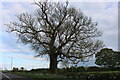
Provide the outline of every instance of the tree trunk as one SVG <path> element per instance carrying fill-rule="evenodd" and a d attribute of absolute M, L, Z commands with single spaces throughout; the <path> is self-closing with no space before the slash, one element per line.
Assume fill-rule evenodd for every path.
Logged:
<path fill-rule="evenodd" d="M 51 73 L 53 73 L 53 74 L 57 72 L 57 62 L 58 64 L 57 59 L 57 55 L 53 54 L 49 55 L 50 57 L 50 67 L 49 68 Z"/>

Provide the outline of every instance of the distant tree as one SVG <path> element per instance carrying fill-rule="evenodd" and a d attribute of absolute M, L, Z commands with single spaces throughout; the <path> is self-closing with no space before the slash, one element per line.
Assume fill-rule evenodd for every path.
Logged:
<path fill-rule="evenodd" d="M 58 62 L 59 62 L 67 58 L 68 59 L 74 62 L 78 61 L 79 63 L 80 59 L 91 56 L 99 49 L 103 47 L 103 42 L 96 38 L 102 36 L 101 31 L 100 32 L 97 28 L 97 23 L 92 21 L 92 19 L 84 15 L 81 11 L 76 9 L 77 8 L 69 7 L 67 1 L 66 4 L 58 3 L 60 2 L 57 3 L 45 1 L 46 2 L 35 2 L 34 4 L 38 6 L 37 12 L 36 10 L 34 13 L 35 14 L 23 13 L 21 14 L 17 16 L 17 17 L 19 21 L 13 22 L 6 24 L 9 32 L 16 32 L 16 33 L 18 36 L 19 40 L 25 44 L 29 44 L 32 48 L 34 50 L 37 52 L 38 52 L 38 56 L 48 55 L 50 59 L 50 65 L 49 67 L 51 72 L 54 73 L 56 72 Z"/>
<path fill-rule="evenodd" d="M 26 68 L 22 67 L 20 69 L 21 71 L 25 71 L 23 70 Z"/>
<path fill-rule="evenodd" d="M 13 67 L 12 71 L 14 72 L 18 72 L 19 71 L 18 68 Z"/>
<path fill-rule="evenodd" d="M 97 53 L 95 57 L 96 57 L 96 62 L 94 62 L 98 65 L 106 67 L 113 67 L 120 66 L 120 52 L 114 51 L 111 49 L 105 48 L 103 49 L 99 52 Z"/>
<path fill-rule="evenodd" d="M 115 62 L 117 67 L 120 67 L 120 52 L 118 51 L 114 51 L 115 55 L 116 62 Z"/>

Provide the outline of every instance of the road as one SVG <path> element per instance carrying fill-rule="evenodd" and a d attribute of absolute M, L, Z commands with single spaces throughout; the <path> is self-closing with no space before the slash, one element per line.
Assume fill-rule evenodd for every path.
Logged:
<path fill-rule="evenodd" d="M 1 78 L 0 80 L 37 80 L 38 79 L 33 79 L 27 78 L 20 76 L 9 73 L 4 73 L 0 72 L 0 78 L 2 77 L 2 79 Z"/>

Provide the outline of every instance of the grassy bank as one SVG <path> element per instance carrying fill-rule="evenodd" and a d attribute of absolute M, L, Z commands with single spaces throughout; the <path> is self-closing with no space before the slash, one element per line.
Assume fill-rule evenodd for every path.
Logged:
<path fill-rule="evenodd" d="M 102 74 L 115 73 L 120 73 L 120 71 L 99 71 L 95 72 L 96 71 L 92 72 L 83 72 L 81 73 L 92 74 L 94 73 L 95 74 L 101 73 Z"/>
<path fill-rule="evenodd" d="M 43 73 L 45 74 L 41 73 L 37 73 L 33 72 L 35 73 L 29 72 L 11 72 L 11 73 L 19 75 L 30 78 L 37 78 L 41 80 L 41 79 L 48 80 L 62 80 L 60 79 L 65 80 L 78 80 L 76 79 L 80 80 L 78 79 L 83 80 L 113 80 L 120 79 L 120 71 L 99 71 L 101 72 L 98 71 L 96 72 L 74 72 L 62 73 L 54 74 L 54 75 L 46 73 L 47 74 Z"/>
<path fill-rule="evenodd" d="M 26 72 L 10 72 L 10 73 L 22 76 L 28 78 L 33 78 L 39 80 L 37 79 L 43 80 L 41 79 L 48 80 L 62 80 L 60 79 L 65 80 L 75 80 L 71 78 L 72 79 L 68 78 L 64 78 L 64 76 L 61 76 L 56 74 L 52 75 L 54 74 L 49 74 L 45 73 L 47 74 L 40 73 L 36 72 L 38 73 Z"/>

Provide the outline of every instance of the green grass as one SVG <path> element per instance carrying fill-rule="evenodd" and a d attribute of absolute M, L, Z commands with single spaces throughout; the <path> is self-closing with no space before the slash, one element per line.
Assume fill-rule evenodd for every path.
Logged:
<path fill-rule="evenodd" d="M 52 80 L 62 80 L 60 79 L 67 80 L 74 80 L 72 79 L 65 79 L 62 77 L 57 75 L 49 74 L 36 73 L 26 72 L 10 72 L 10 73 L 22 76 L 28 78 L 37 78 L 41 80 L 42 79 L 44 79 L 49 80 L 47 79 Z"/>
<path fill-rule="evenodd" d="M 51 78 L 55 76 L 48 75 L 44 75 L 41 73 L 36 73 L 24 72 L 11 72 L 14 74 L 20 75 L 25 77 L 34 78 L 46 78 L 50 77 Z"/>
<path fill-rule="evenodd" d="M 81 72 L 87 74 L 92 74 L 92 73 L 96 74 L 101 73 L 102 74 L 115 73 L 120 73 L 120 71 L 98 71 L 94 72 Z"/>
<path fill-rule="evenodd" d="M 43 74 L 44 73 L 40 73 L 36 72 L 38 73 L 34 72 L 35 73 L 29 72 L 11 72 L 11 73 L 22 76 L 32 78 L 37 78 L 41 80 L 41 79 L 48 80 L 62 80 L 60 79 L 65 80 L 73 80 L 75 79 L 65 78 L 65 74 L 67 77 L 66 73 L 67 74 L 70 76 L 76 77 L 78 75 L 92 75 L 90 74 L 99 75 L 103 75 L 101 76 L 108 74 L 120 74 L 120 71 L 98 71 L 96 72 L 72 72 L 64 73 L 61 75 L 57 75 L 59 74 L 54 75 L 49 73 Z M 63 78 L 63 76 L 64 76 L 64 77 Z"/>

